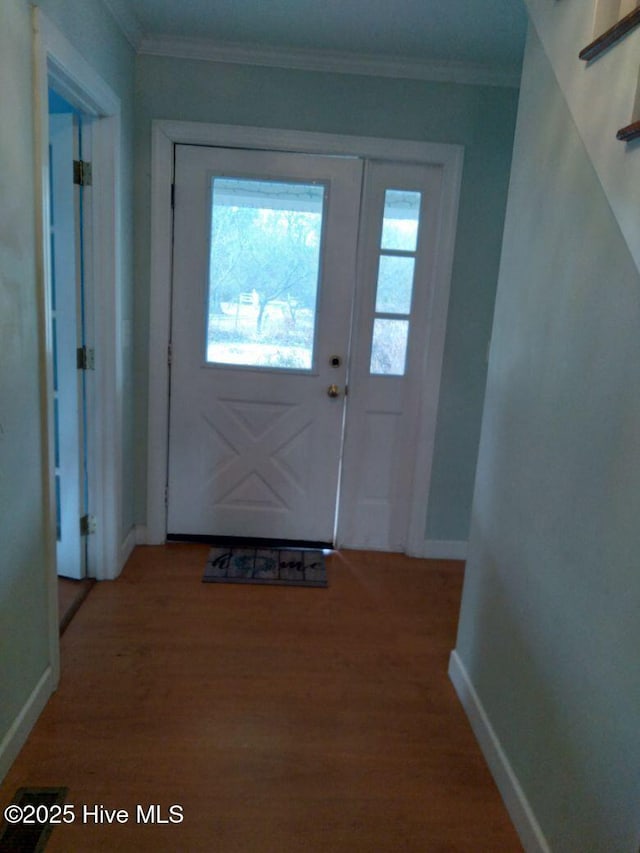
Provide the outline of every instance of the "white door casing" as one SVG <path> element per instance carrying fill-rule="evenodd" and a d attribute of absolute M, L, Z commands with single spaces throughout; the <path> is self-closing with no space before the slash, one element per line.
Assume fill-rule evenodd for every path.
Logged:
<path fill-rule="evenodd" d="M 49 232 L 49 173 L 48 90 L 51 86 L 71 104 L 91 120 L 90 149 L 88 154 L 88 134 L 84 133 L 83 146 L 93 165 L 93 179 L 84 219 L 85 238 L 84 247 L 88 281 L 86 308 L 87 329 L 96 349 L 96 366 L 88 391 L 89 431 L 92 437 L 91 454 L 89 459 L 90 503 L 97 520 L 97 530 L 88 543 L 92 572 L 98 579 L 116 577 L 122 567 L 121 542 L 122 347 L 120 186 L 121 182 L 120 160 L 121 140 L 120 100 L 111 88 L 42 11 L 33 7 L 35 73 L 34 77 L 35 125 L 37 149 L 36 191 L 39 210 L 37 239 L 39 244 L 38 273 L 41 291 L 42 318 L 41 322 L 44 425 L 47 434 L 46 463 L 49 483 L 47 509 L 49 525 L 51 565 L 55 567 L 55 519 L 53 398 L 51 393 L 53 366 L 50 313 L 51 267 Z M 51 634 L 57 644 L 57 594 L 54 575 L 50 585 L 52 624 Z"/>
<path fill-rule="evenodd" d="M 344 396 L 329 397 L 329 385 L 344 389 L 353 294 L 362 165 L 359 160 L 261 151 L 245 151 L 188 146 L 176 147 L 169 460 L 168 489 L 168 533 L 172 535 L 224 535 L 326 542 L 333 542 L 342 434 Z M 276 186 L 313 185 L 324 188 L 324 213 L 315 333 L 315 358 L 309 370 L 212 364 L 207 360 L 206 327 L 212 178 L 250 179 L 252 185 L 268 187 L 270 182 L 298 182 Z M 339 356 L 340 366 L 332 366 L 331 356 Z"/>
<path fill-rule="evenodd" d="M 147 518 L 147 542 L 163 542 L 166 537 L 165 483 L 168 442 L 168 368 L 166 356 L 169 339 L 170 318 L 172 213 L 170 205 L 174 146 L 178 144 L 225 146 L 232 148 L 267 149 L 334 155 L 348 155 L 402 163 L 422 163 L 436 167 L 441 172 L 442 188 L 431 280 L 430 327 L 423 351 L 420 396 L 414 401 L 417 412 L 415 423 L 418 439 L 412 464 L 419 476 L 414 476 L 409 499 L 410 519 L 405 551 L 426 557 L 425 523 L 435 431 L 458 203 L 462 170 L 462 147 L 458 146 L 254 128 L 154 120 L 152 131 L 151 277 L 152 283 L 150 330 L 149 419 Z"/>

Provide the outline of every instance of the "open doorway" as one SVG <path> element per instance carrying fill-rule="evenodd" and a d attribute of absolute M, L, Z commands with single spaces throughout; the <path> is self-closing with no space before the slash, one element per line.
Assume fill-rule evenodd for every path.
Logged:
<path fill-rule="evenodd" d="M 58 571 L 70 577 L 113 578 L 119 574 L 124 561 L 121 515 L 122 487 L 122 382 L 121 203 L 121 104 L 114 91 L 38 7 L 33 10 L 35 64 L 35 119 L 37 154 L 36 185 L 40 215 L 37 222 L 39 246 L 38 268 L 41 288 L 44 422 L 46 441 L 48 583 L 51 667 L 54 685 L 59 671 L 59 608 Z M 92 186 L 83 188 L 84 198 L 73 181 L 73 171 L 85 169 L 73 164 L 69 186 L 69 149 L 74 151 L 72 159 L 92 164 Z M 52 183 L 56 180 L 54 159 L 58 149 L 66 152 L 57 171 L 71 198 L 66 217 L 60 211 L 59 195 Z M 68 423 L 60 423 L 60 373 L 67 375 L 70 403 L 65 410 Z M 52 221 L 56 226 L 66 218 L 69 235 L 52 241 Z M 70 445 L 68 470 L 56 457 L 64 438 Z M 64 540 L 65 515 L 69 526 L 69 553 L 58 547 L 58 527 Z M 64 276 L 56 267 L 61 246 L 69 253 Z M 58 329 L 60 306 L 67 307 L 69 332 Z M 69 368 L 65 370 L 56 351 L 64 338 Z M 67 298 L 60 299 L 61 276 L 68 287 Z M 65 508 L 65 497 L 74 495 L 74 509 Z"/>
<path fill-rule="evenodd" d="M 56 562 L 58 578 L 58 601 L 60 634 L 65 630 L 91 588 L 88 541 L 92 525 L 90 501 L 88 457 L 90 440 L 87 401 L 93 363 L 87 337 L 86 311 L 88 280 L 84 247 L 85 217 L 89 218 L 90 184 L 87 150 L 89 146 L 90 119 L 50 86 L 48 96 L 50 202 L 49 209 L 51 265 L 50 309 L 51 326 L 50 333 L 53 346 L 53 378 L 56 544 Z"/>
<path fill-rule="evenodd" d="M 83 247 L 83 218 L 86 209 L 85 184 L 79 164 L 83 163 L 83 132 L 86 119 L 81 112 L 50 87 L 49 92 L 49 143 L 51 280 L 50 297 L 51 337 L 53 345 L 53 379 L 57 573 L 61 577 L 82 581 L 88 573 L 87 535 L 89 506 L 87 388 L 88 358 L 82 356 L 86 350 L 85 298 L 86 276 Z"/>

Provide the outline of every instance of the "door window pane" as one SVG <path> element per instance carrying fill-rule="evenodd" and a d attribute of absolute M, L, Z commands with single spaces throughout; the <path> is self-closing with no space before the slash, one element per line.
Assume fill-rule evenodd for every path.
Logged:
<path fill-rule="evenodd" d="M 207 362 L 248 366 L 311 370 L 313 359 L 325 187 L 311 184 L 225 178 L 213 178 L 212 194 L 210 260 L 207 335 Z"/>
<path fill-rule="evenodd" d="M 386 249 L 415 252 L 417 247 L 417 241 L 421 196 L 421 192 L 394 190 L 388 189 L 385 193 L 385 200 L 381 244 L 381 249 Z"/>
<path fill-rule="evenodd" d="M 374 323 L 370 370 L 371 374 L 402 376 L 405 372 L 406 354 L 409 324 L 409 320 L 400 320 L 380 318 L 375 318 Z"/>
<path fill-rule="evenodd" d="M 379 261 L 376 302 L 375 308 L 376 312 L 385 313 L 403 314 L 407 315 L 410 313 L 415 261 L 415 257 L 391 256 L 381 255 Z"/>

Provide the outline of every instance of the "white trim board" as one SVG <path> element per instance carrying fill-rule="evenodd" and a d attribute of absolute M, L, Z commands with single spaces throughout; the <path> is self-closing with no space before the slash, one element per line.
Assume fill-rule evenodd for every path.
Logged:
<path fill-rule="evenodd" d="M 398 57 L 312 49 L 303 49 L 231 42 L 221 42 L 206 38 L 159 35 L 146 35 L 138 44 L 138 54 L 226 63 L 322 72 L 453 83 L 518 88 L 520 81 L 520 68 L 453 61 L 417 59 L 413 60 Z M 110 7 L 114 0 L 104 0 Z"/>
<path fill-rule="evenodd" d="M 455 649 L 450 655 L 449 675 L 491 772 L 522 843 L 527 853 L 552 853 L 548 843 L 506 754 L 460 657 Z"/>
<path fill-rule="evenodd" d="M 31 730 L 37 721 L 56 686 L 57 676 L 52 667 L 48 666 L 36 685 L 28 699 L 0 744 L 0 782 L 4 778 L 24 745 Z"/>
<path fill-rule="evenodd" d="M 148 544 L 148 538 L 147 529 L 145 525 L 136 525 L 135 530 L 135 542 L 136 546 Z"/>
<path fill-rule="evenodd" d="M 120 569 L 123 569 L 137 546 L 147 544 L 147 532 L 145 526 L 137 525 L 133 525 L 124 538 L 120 550 L 120 561 L 119 563 Z"/>
<path fill-rule="evenodd" d="M 168 394 L 169 372 L 167 356 L 170 332 L 172 229 L 171 188 L 173 177 L 173 150 L 175 144 L 193 144 L 301 152 L 299 153 L 353 156 L 390 161 L 435 164 L 443 168 L 442 221 L 435 272 L 436 292 L 433 308 L 432 333 L 425 349 L 429 393 L 424 394 L 421 422 L 434 428 L 425 431 L 426 439 L 421 445 L 416 464 L 427 475 L 416 479 L 407 548 L 412 553 L 420 553 L 424 547 L 424 533 L 430 474 L 434 447 L 437 400 L 444 348 L 447 312 L 463 160 L 463 146 L 456 145 L 235 126 L 157 120 L 152 123 L 150 305 L 148 439 L 147 503 L 147 528 L 149 544 L 162 544 L 166 536 L 166 516 L 165 497 L 168 442 Z"/>
<path fill-rule="evenodd" d="M 132 526 L 122 542 L 120 550 L 119 567 L 123 568 L 131 555 L 137 544 L 137 530 L 135 526 Z"/>
<path fill-rule="evenodd" d="M 120 101 L 113 91 L 103 79 L 41 10 L 36 5 L 33 9 L 33 24 L 36 41 L 36 61 L 39 70 L 44 70 L 55 78 L 56 90 L 84 113 L 96 115 L 111 115 L 120 111 Z M 36 85 L 40 86 L 42 81 L 38 80 Z M 42 69 L 43 59 L 46 65 Z"/>

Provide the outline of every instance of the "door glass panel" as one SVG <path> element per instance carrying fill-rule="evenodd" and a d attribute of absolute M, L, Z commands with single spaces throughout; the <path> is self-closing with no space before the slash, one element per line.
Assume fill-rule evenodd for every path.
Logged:
<path fill-rule="evenodd" d="M 377 313 L 410 314 L 415 261 L 414 257 L 395 256 L 381 255 L 379 262 L 376 302 L 375 309 Z"/>
<path fill-rule="evenodd" d="M 213 178 L 212 185 L 211 231 L 206 352 L 208 362 L 257 367 L 311 370 L 313 362 L 325 188 L 321 185 L 232 178 Z"/>
<path fill-rule="evenodd" d="M 374 323 L 370 370 L 371 374 L 404 376 L 405 368 L 409 321 L 381 318 L 375 318 Z"/>
<path fill-rule="evenodd" d="M 421 196 L 420 192 L 387 189 L 385 193 L 385 198 L 381 245 L 381 249 L 387 249 L 412 252 L 416 252 Z"/>

